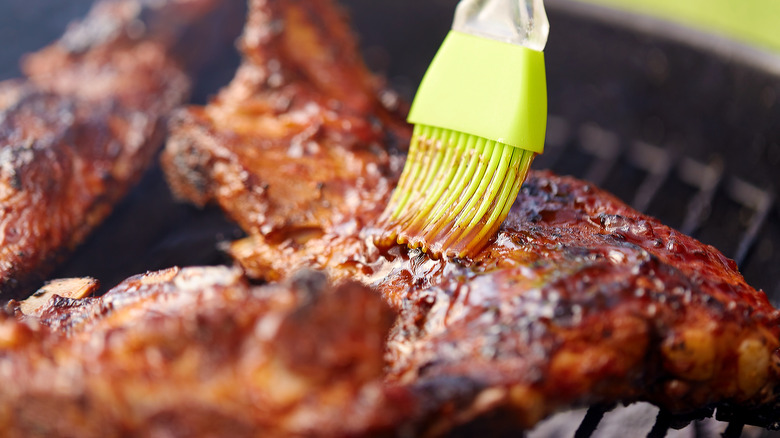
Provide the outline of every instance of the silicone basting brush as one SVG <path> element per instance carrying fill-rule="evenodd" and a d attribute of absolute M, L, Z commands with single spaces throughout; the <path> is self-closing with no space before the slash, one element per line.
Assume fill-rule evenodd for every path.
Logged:
<path fill-rule="evenodd" d="M 399 183 L 379 221 L 380 226 L 385 232 L 376 242 L 385 245 L 395 242 L 424 250 L 436 257 L 469 257 L 479 251 L 497 231 L 515 200 L 534 157 L 543 151 L 547 117 L 546 77 L 542 50 L 546 44 L 549 27 L 542 0 L 462 0 L 457 7 L 453 26 L 430 66 L 419 88 L 407 120 L 415 126 L 408 157 Z"/>

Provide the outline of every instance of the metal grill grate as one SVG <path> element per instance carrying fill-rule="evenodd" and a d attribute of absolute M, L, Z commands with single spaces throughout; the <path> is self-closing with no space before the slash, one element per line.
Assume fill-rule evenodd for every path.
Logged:
<path fill-rule="evenodd" d="M 621 139 L 617 134 L 588 121 L 574 127 L 562 117 L 551 116 L 549 124 L 551 133 L 545 154 L 540 156 L 534 164 L 534 168 L 548 168 L 562 174 L 568 174 L 588 180 L 620 197 L 638 210 L 658 218 L 663 222 L 718 248 L 745 270 L 750 262 L 749 256 L 754 249 L 764 228 L 777 224 L 777 215 L 773 215 L 777 198 L 771 189 L 763 189 L 727 172 L 723 162 L 703 163 L 683 155 L 678 151 L 636 140 Z M 771 284 L 763 285 L 773 300 L 780 301 L 780 297 L 772 293 Z M 778 249 L 773 244 L 762 258 L 772 257 Z"/>
<path fill-rule="evenodd" d="M 655 216 L 685 233 L 698 237 L 705 242 L 718 231 L 728 230 L 727 240 L 717 247 L 743 267 L 752 260 L 748 257 L 755 248 L 763 229 L 772 225 L 777 226 L 777 215 L 771 216 L 776 203 L 774 192 L 760 188 L 728 172 L 728 167 L 721 162 L 703 163 L 684 155 L 678 150 L 622 138 L 616 133 L 588 121 L 576 125 L 559 116 L 551 116 L 549 121 L 550 133 L 545 154 L 538 158 L 533 167 L 551 169 L 559 173 L 571 175 L 588 180 L 618 195 L 638 210 Z M 775 436 L 754 428 L 748 435 L 744 433 L 746 421 L 739 415 L 718 413 L 718 417 L 730 421 L 725 424 L 712 419 L 715 410 L 711 409 L 683 416 L 675 416 L 660 410 L 646 435 L 650 438 L 666 437 L 672 430 L 683 430 L 683 437 L 712 437 L 714 428 L 723 438 L 734 438 L 742 436 Z M 595 405 L 590 407 L 574 431 L 563 434 L 581 438 L 600 436 L 597 431 L 601 422 L 616 406 Z M 763 421 L 754 421 L 761 427 L 770 426 Z M 780 301 L 780 296 L 774 295 L 773 300 Z M 721 211 L 726 204 L 730 211 Z M 573 423 L 567 417 L 564 422 Z"/>
<path fill-rule="evenodd" d="M 710 438 L 714 437 L 733 438 L 775 438 L 777 434 L 762 427 L 746 425 L 741 419 L 735 419 L 727 412 L 717 412 L 713 409 L 700 410 L 686 415 L 673 415 L 646 403 L 636 403 L 626 406 L 616 407 L 612 406 L 594 405 L 587 409 L 565 412 L 546 420 L 533 430 L 526 434 L 527 438 L 571 437 L 578 438 L 610 438 L 623 436 L 657 438 L 665 437 L 672 438 Z"/>

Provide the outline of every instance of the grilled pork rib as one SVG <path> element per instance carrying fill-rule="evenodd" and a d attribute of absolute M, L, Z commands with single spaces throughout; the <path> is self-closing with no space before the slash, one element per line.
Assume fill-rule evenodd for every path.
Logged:
<path fill-rule="evenodd" d="M 362 66 L 342 20 L 329 1 L 254 0 L 243 39 L 244 62 L 232 83 L 206 108 L 190 108 L 176 116 L 163 160 L 171 186 L 181 195 L 199 205 L 216 201 L 251 236 L 232 245 L 231 252 L 251 276 L 271 280 L 286 278 L 300 268 L 325 269 L 333 280 L 357 279 L 379 291 L 400 315 L 389 339 L 389 381 L 414 388 L 422 405 L 440 407 L 430 430 L 438 433 L 483 417 L 527 428 L 556 410 L 576 405 L 647 400 L 676 413 L 723 404 L 749 407 L 774 403 L 780 375 L 778 314 L 763 294 L 747 285 L 735 266 L 719 252 L 638 213 L 606 193 L 580 181 L 533 171 L 505 223 L 491 244 L 472 260 L 435 260 L 400 247 L 378 248 L 372 244 L 372 224 L 384 205 L 400 171 L 408 131 L 386 106 L 381 91 Z"/>
<path fill-rule="evenodd" d="M 274 245 L 290 243 L 298 249 L 293 258 L 300 261 L 304 252 L 311 259 L 325 260 L 330 257 L 331 248 L 322 237 L 334 235 L 336 227 L 357 239 L 359 231 L 382 210 L 403 164 L 401 149 L 406 147 L 411 131 L 398 114 L 397 99 L 381 89 L 378 82 L 365 68 L 341 14 L 329 0 L 297 1 L 251 1 L 248 24 L 240 43 L 245 58 L 232 83 L 219 94 L 210 106 L 189 108 L 175 115 L 171 124 L 172 135 L 161 160 L 173 191 L 199 205 L 215 200 L 249 233 Z M 307 264 L 279 258 L 274 265 L 256 266 L 255 276 L 276 280 L 288 270 Z"/>
<path fill-rule="evenodd" d="M 395 315 L 378 295 L 356 283 L 330 287 L 322 274 L 304 273 L 284 284 L 251 288 L 238 270 L 218 267 L 167 270 L 130 278 L 102 297 L 77 300 L 56 297 L 21 320 L 0 316 L 0 378 L 4 382 L 0 397 L 0 420 L 6 437 L 65 436 L 92 437 L 146 436 L 169 437 L 212 436 L 216 437 L 381 436 L 391 432 L 408 419 L 415 406 L 408 390 L 383 384 L 383 354 L 386 335 Z"/>
<path fill-rule="evenodd" d="M 58 42 L 28 57 L 23 66 L 27 79 L 0 82 L 0 301 L 24 295 L 42 281 L 56 262 L 83 240 L 88 233 L 108 215 L 114 205 L 138 179 L 151 162 L 163 140 L 167 115 L 186 98 L 189 88 L 187 69 L 194 69 L 203 62 L 181 47 L 182 37 L 190 43 L 216 36 L 208 27 L 195 25 L 207 14 L 225 6 L 214 0 L 108 0 L 97 3 L 86 19 L 70 28 Z M 199 38 L 192 38 L 195 29 L 202 31 Z"/>

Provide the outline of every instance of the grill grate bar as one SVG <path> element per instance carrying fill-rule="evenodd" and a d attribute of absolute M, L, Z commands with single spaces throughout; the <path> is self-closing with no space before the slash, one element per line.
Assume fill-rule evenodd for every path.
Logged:
<path fill-rule="evenodd" d="M 684 158 L 681 162 L 678 171 L 679 178 L 684 182 L 698 189 L 698 193 L 690 200 L 688 210 L 681 226 L 680 229 L 684 234 L 691 235 L 700 228 L 706 218 L 709 207 L 711 206 L 716 193 L 724 178 L 723 166 L 719 164 L 715 165 L 705 165 L 688 158 Z"/>
<path fill-rule="evenodd" d="M 750 250 L 757 240 L 758 235 L 767 220 L 775 202 L 775 198 L 772 193 L 760 189 L 739 179 L 733 178 L 728 185 L 728 194 L 735 200 L 741 204 L 755 211 L 745 232 L 741 239 L 737 250 L 733 258 L 739 266 L 744 262 Z"/>
<path fill-rule="evenodd" d="M 664 438 L 671 426 L 672 420 L 672 415 L 665 410 L 661 409 L 656 417 L 656 421 L 654 425 L 648 434 L 646 438 Z"/>
<path fill-rule="evenodd" d="M 581 149 L 596 158 L 594 162 L 590 167 L 585 175 L 585 179 L 597 185 L 601 186 L 609 175 L 613 168 L 617 162 L 622 150 L 618 136 L 614 133 L 605 130 L 593 124 L 584 124 L 579 131 L 579 144 Z"/>
<path fill-rule="evenodd" d="M 634 424 L 636 427 L 634 436 L 641 430 L 645 430 L 648 438 L 664 437 L 676 430 L 683 431 L 679 436 L 710 438 L 717 436 L 727 437 L 739 437 L 746 425 L 751 424 L 771 430 L 775 430 L 763 420 L 749 419 L 743 414 L 730 411 L 719 411 L 717 419 L 713 418 L 716 410 L 712 407 L 703 408 L 683 414 L 673 414 L 650 404 L 640 402 L 636 405 L 620 407 L 616 403 L 591 405 L 585 413 L 580 410 L 575 423 L 578 429 L 562 428 L 560 421 L 573 420 L 571 416 L 558 418 L 558 425 L 536 430 L 529 436 L 539 437 L 556 436 L 571 436 L 578 438 L 613 436 L 616 426 Z M 655 415 L 654 422 L 650 415 Z M 769 413 L 770 418 L 775 417 Z M 652 425 L 647 422 L 652 421 Z"/>
<path fill-rule="evenodd" d="M 693 423 L 694 429 L 693 428 L 694 433 L 694 437 L 697 438 L 708 438 L 707 433 L 703 426 L 703 422 L 701 421 L 696 421 Z"/>
<path fill-rule="evenodd" d="M 573 438 L 588 438 L 592 436 L 606 413 L 614 408 L 614 405 L 592 405 L 588 410 L 586 414 L 575 433 Z"/>
<path fill-rule="evenodd" d="M 740 438 L 742 435 L 742 433 L 745 425 L 737 422 L 730 422 L 726 429 L 721 436 L 724 438 Z"/>
<path fill-rule="evenodd" d="M 734 259 L 740 267 L 745 260 L 750 250 L 756 242 L 761 229 L 766 222 L 773 202 L 769 202 L 767 208 L 763 209 L 756 213 L 748 229 L 740 242 Z"/>
<path fill-rule="evenodd" d="M 668 178 L 673 167 L 674 161 L 672 155 L 668 150 L 642 142 L 635 142 L 629 153 L 629 158 L 632 164 L 648 173 L 647 177 L 638 188 L 631 204 L 635 209 L 642 212 L 647 211 L 650 204 Z"/>

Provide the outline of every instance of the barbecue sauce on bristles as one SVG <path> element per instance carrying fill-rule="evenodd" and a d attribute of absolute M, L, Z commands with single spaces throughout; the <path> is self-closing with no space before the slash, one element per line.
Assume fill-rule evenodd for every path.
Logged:
<path fill-rule="evenodd" d="M 385 231 L 374 240 L 378 246 L 388 246 L 395 243 L 421 250 L 434 258 L 466 258 L 475 256 L 497 232 L 514 202 L 536 154 L 516 148 L 494 145 L 466 134 L 454 133 L 444 141 L 428 128 L 417 126 L 414 132 L 406 165 L 400 181 L 377 225 Z M 451 169 L 447 173 L 441 169 Z"/>

